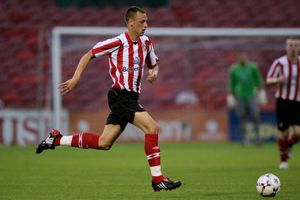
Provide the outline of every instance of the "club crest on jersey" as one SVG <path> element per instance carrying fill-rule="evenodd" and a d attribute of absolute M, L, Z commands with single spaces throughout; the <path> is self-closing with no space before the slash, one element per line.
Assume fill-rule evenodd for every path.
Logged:
<path fill-rule="evenodd" d="M 134 64 L 139 64 L 140 62 L 139 56 L 138 58 L 137 55 L 134 59 Z"/>

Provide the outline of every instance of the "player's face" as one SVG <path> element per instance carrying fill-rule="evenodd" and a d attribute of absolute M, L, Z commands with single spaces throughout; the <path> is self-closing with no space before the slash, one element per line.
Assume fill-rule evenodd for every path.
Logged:
<path fill-rule="evenodd" d="M 135 35 L 140 36 L 144 35 L 145 31 L 148 26 L 147 21 L 147 17 L 146 13 L 137 12 L 135 16 L 132 21 L 132 30 L 137 34 Z"/>
<path fill-rule="evenodd" d="M 242 52 L 243 53 L 239 53 L 238 56 L 238 62 L 241 64 L 245 64 L 247 61 L 248 60 L 247 55 L 246 53 Z"/>
<path fill-rule="evenodd" d="M 300 41 L 297 39 L 287 39 L 286 42 L 286 51 L 288 56 L 291 57 L 297 57 L 299 55 L 300 47 Z"/>

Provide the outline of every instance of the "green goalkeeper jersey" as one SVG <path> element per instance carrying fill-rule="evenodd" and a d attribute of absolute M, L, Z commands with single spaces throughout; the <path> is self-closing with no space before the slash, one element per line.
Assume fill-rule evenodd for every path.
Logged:
<path fill-rule="evenodd" d="M 257 88 L 261 88 L 263 84 L 263 80 L 261 75 L 255 62 L 247 62 L 243 65 L 239 64 L 240 63 L 234 64 L 232 65 L 230 69 L 229 82 L 229 91 L 239 98 L 245 100 L 252 98 L 256 93 Z"/>

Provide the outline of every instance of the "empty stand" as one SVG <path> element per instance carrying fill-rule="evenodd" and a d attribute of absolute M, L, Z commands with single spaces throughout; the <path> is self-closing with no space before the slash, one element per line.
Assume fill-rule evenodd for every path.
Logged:
<path fill-rule="evenodd" d="M 51 29 L 56 26 L 124 26 L 123 17 L 126 8 L 115 8 L 111 7 L 95 8 L 91 7 L 79 8 L 72 7 L 66 8 L 60 8 L 55 5 L 54 1 L 24 0 L 11 0 L 0 2 L 0 67 L 1 71 L 0 82 L 0 97 L 7 108 L 34 108 L 49 101 L 49 94 L 52 88 L 51 81 L 49 42 L 51 38 Z M 182 91 L 193 89 L 199 98 L 198 107 L 207 108 L 225 108 L 227 77 L 228 70 L 234 59 L 235 52 L 234 47 L 229 45 L 227 49 L 220 49 L 210 46 L 198 39 L 190 41 L 192 45 L 196 43 L 200 48 L 195 45 L 183 52 L 182 48 L 184 43 L 184 38 L 178 38 L 179 46 L 174 45 L 174 39 L 168 38 L 155 38 L 157 53 L 160 58 L 160 76 L 156 84 L 152 85 L 144 81 L 143 88 L 146 92 L 142 94 L 141 100 L 146 107 L 150 105 L 152 109 L 173 108 L 176 95 Z M 166 27 L 300 27 L 300 5 L 297 0 L 280 1 L 268 0 L 261 1 L 257 0 L 241 2 L 237 0 L 226 1 L 218 0 L 201 0 L 195 1 L 169 0 L 169 6 L 158 8 L 146 8 L 149 19 L 149 26 Z M 92 63 L 80 84 L 73 93 L 64 96 L 64 106 L 70 109 L 97 109 L 106 104 L 106 93 L 112 83 L 108 74 L 107 60 L 103 59 Z M 255 48 L 246 47 L 250 57 L 257 61 L 264 76 L 265 75 L 273 59 L 284 53 L 281 49 L 267 49 L 257 52 Z M 77 49 L 66 52 L 63 56 L 63 80 L 71 77 L 78 62 L 84 51 Z M 267 91 L 272 101 L 272 89 Z M 219 41 L 208 41 L 214 45 Z M 266 107 L 272 108 L 274 101 Z"/>

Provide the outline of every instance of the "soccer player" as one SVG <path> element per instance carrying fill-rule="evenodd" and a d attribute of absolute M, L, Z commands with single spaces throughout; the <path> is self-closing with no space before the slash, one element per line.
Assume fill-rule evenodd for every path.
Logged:
<path fill-rule="evenodd" d="M 299 141 L 300 133 L 300 59 L 299 55 L 300 47 L 300 40 L 296 38 L 287 38 L 285 46 L 286 53 L 287 54 L 275 60 L 271 66 L 267 75 L 266 83 L 271 85 L 272 84 L 277 84 L 277 90 L 275 95 L 276 99 L 276 107 L 277 127 L 280 132 L 280 136 L 278 139 L 278 143 L 281 163 L 280 161 L 279 169 L 288 169 L 288 160 L 290 156 L 292 146 Z M 292 132 L 290 135 L 290 126 Z"/>
<path fill-rule="evenodd" d="M 146 12 L 142 9 L 138 7 L 130 7 L 125 14 L 125 20 L 128 30 L 118 36 L 98 43 L 81 58 L 72 78 L 59 85 L 60 92 L 64 95 L 72 91 L 78 83 L 90 60 L 103 55 L 107 55 L 109 59 L 109 72 L 113 82 L 112 88 L 108 91 L 108 101 L 111 111 L 107 119 L 102 135 L 86 132 L 70 136 L 63 136 L 59 131 L 54 129 L 50 132 L 48 137 L 40 143 L 35 152 L 40 154 L 43 150 L 52 149 L 60 145 L 76 147 L 85 149 L 90 148 L 104 150 L 109 150 L 113 144 L 123 131 L 128 123 L 131 123 L 142 130 L 145 134 L 145 141 L 144 146 L 152 177 L 152 186 L 154 191 L 167 190 L 172 190 L 181 186 L 181 181 L 173 181 L 162 174 L 160 163 L 160 149 L 158 146 L 158 136 L 159 128 L 157 124 L 147 111 L 138 103 L 139 95 L 141 91 L 141 82 L 144 71 L 143 67 L 146 63 L 149 69 L 147 79 L 152 84 L 157 78 L 159 69 L 157 57 L 150 39 L 144 34 L 148 26 Z"/>
<path fill-rule="evenodd" d="M 244 52 L 239 52 L 237 56 L 237 62 L 232 65 L 230 69 L 229 79 L 228 84 L 228 88 L 229 92 L 228 99 L 233 99 L 232 101 L 236 102 L 235 110 L 237 114 L 239 122 L 239 131 L 242 138 L 242 146 L 247 145 L 249 142 L 246 136 L 246 125 L 247 117 L 250 117 L 254 125 L 254 130 L 256 134 L 256 144 L 259 145 L 262 143 L 259 137 L 259 124 L 260 120 L 259 116 L 260 112 L 258 103 L 257 98 L 257 92 L 260 94 L 264 93 L 263 86 L 263 79 L 259 70 L 256 63 L 249 60 L 247 54 Z"/>

